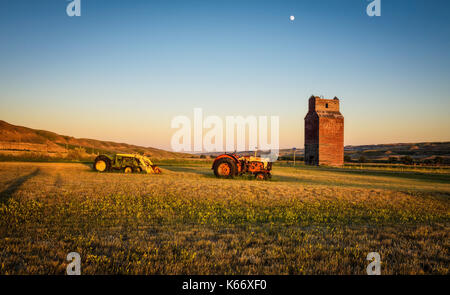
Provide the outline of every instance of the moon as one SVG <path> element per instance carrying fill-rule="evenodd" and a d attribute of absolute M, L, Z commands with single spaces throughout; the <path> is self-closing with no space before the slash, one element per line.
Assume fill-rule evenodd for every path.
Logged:
<path fill-rule="evenodd" d="M 292 15 L 289 17 L 290 21 L 294 21 L 295 20 L 295 16 L 293 15 Z"/>

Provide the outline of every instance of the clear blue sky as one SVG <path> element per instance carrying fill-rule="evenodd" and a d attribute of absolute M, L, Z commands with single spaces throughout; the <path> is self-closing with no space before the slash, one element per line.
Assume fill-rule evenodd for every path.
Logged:
<path fill-rule="evenodd" d="M 49 130 L 68 135 L 118 141 L 169 149 L 173 129 L 169 128 L 171 119 L 178 115 L 193 116 L 193 107 L 202 107 L 205 115 L 280 115 L 280 142 L 282 147 L 303 146 L 303 120 L 307 110 L 307 100 L 311 94 L 341 98 L 341 109 L 345 119 L 345 144 L 360 144 L 450 140 L 450 0 L 382 0 L 382 16 L 372 18 L 366 15 L 367 0 L 247 1 L 209 1 L 82 0 L 82 16 L 69 18 L 66 14 L 67 0 L 0 0 L 0 119 L 14 124 Z M 296 17 L 294 23 L 289 20 L 290 14 Z"/>

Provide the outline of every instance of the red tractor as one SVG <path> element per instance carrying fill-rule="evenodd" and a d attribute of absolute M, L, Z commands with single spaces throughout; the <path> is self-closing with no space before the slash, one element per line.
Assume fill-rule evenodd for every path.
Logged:
<path fill-rule="evenodd" d="M 232 154 L 223 154 L 217 157 L 216 158 L 213 163 L 212 168 L 216 177 L 221 178 L 231 178 L 245 174 L 250 174 L 255 176 L 257 180 L 266 180 L 271 178 L 272 162 L 270 162 L 266 159 L 260 157 L 246 156 L 240 156 L 234 153 Z"/>

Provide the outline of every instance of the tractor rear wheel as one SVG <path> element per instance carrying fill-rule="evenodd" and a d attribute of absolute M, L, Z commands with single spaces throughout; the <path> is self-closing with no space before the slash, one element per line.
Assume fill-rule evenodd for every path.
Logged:
<path fill-rule="evenodd" d="M 102 172 L 109 171 L 111 168 L 111 162 L 109 158 L 105 156 L 101 155 L 97 157 L 96 156 L 93 167 L 95 171 Z"/>
<path fill-rule="evenodd" d="M 133 171 L 132 167 L 125 167 L 124 169 L 124 173 L 132 173 Z"/>
<path fill-rule="evenodd" d="M 235 162 L 231 159 L 227 158 L 221 158 L 215 163 L 214 168 L 214 173 L 216 177 L 221 178 L 232 178 L 236 175 L 237 171 L 237 167 Z"/>

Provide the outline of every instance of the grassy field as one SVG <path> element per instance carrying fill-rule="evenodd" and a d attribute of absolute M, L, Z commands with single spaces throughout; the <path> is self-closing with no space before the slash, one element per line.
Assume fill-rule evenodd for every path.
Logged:
<path fill-rule="evenodd" d="M 273 181 L 261 182 L 243 177 L 235 180 L 221 180 L 214 178 L 208 163 L 189 162 L 182 165 L 165 162 L 162 175 L 126 175 L 118 173 L 95 173 L 85 164 L 51 163 L 0 163 L 0 274 L 65 274 L 66 263 L 65 258 L 69 252 L 76 251 L 82 255 L 82 274 L 364 274 L 367 264 L 366 257 L 369 252 L 380 252 L 383 274 L 450 274 L 450 174 L 444 172 L 434 173 L 427 171 L 398 171 L 394 169 L 347 169 L 307 167 L 275 167 Z"/>

